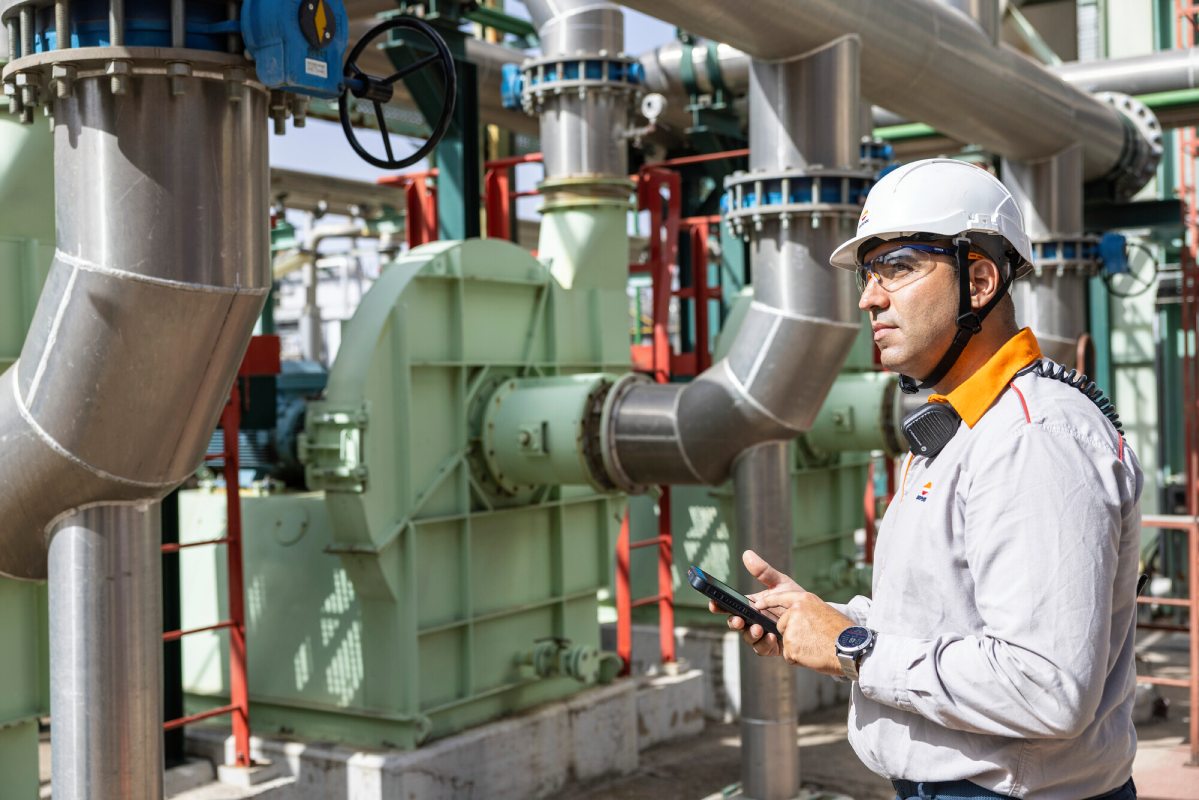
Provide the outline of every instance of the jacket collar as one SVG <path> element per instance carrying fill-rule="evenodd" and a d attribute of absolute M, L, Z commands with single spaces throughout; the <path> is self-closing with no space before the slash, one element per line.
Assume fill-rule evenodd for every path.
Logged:
<path fill-rule="evenodd" d="M 1037 339 L 1029 328 L 1024 328 L 1007 341 L 985 364 L 947 395 L 933 394 L 928 402 L 948 402 L 968 426 L 972 429 L 1002 393 L 1017 373 L 1042 355 Z"/>

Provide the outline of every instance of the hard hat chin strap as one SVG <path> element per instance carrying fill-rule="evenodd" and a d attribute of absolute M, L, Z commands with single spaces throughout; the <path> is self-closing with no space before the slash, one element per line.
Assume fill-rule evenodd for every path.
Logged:
<path fill-rule="evenodd" d="M 981 331 L 982 322 L 1006 294 L 1014 278 L 1015 270 L 1010 268 L 1009 275 L 991 300 L 977 311 L 973 310 L 970 297 L 969 254 L 973 246 L 970 239 L 960 236 L 953 240 L 956 250 L 958 281 L 958 301 L 957 328 L 952 343 L 931 372 L 921 383 L 906 375 L 900 375 L 900 386 L 903 393 L 913 394 L 921 390 L 935 386 L 947 373 L 957 361 L 972 336 Z"/>

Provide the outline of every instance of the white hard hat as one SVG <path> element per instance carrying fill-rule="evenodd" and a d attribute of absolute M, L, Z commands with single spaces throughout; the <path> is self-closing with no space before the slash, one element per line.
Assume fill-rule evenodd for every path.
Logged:
<path fill-rule="evenodd" d="M 1022 215 L 1010 191 L 989 172 L 964 161 L 937 158 L 915 161 L 904 165 L 885 175 L 870 191 L 859 219 L 857 234 L 836 249 L 829 260 L 834 267 L 853 270 L 859 265 L 859 251 L 863 244 L 875 239 L 883 241 L 920 235 L 951 237 L 965 235 L 980 243 L 982 249 L 994 258 L 999 254 L 984 245 L 1000 236 L 1018 255 L 1012 265 L 1018 278 L 1032 269 L 1032 254 L 1029 239 L 1024 229 Z"/>

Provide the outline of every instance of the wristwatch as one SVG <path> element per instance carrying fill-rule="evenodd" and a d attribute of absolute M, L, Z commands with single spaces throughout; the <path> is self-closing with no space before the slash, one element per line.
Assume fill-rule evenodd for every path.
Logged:
<path fill-rule="evenodd" d="M 873 630 L 860 626 L 851 626 L 841 632 L 836 641 L 836 653 L 844 676 L 851 681 L 857 681 L 859 677 L 859 668 L 862 660 L 872 649 L 875 643 L 877 634 Z"/>

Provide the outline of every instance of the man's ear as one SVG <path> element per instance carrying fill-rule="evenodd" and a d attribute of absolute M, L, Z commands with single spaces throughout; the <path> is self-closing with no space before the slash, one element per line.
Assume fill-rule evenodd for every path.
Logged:
<path fill-rule="evenodd" d="M 984 258 L 970 262 L 970 284 L 971 304 L 973 309 L 980 309 L 992 300 L 1002 284 L 999 268 L 992 260 Z"/>

